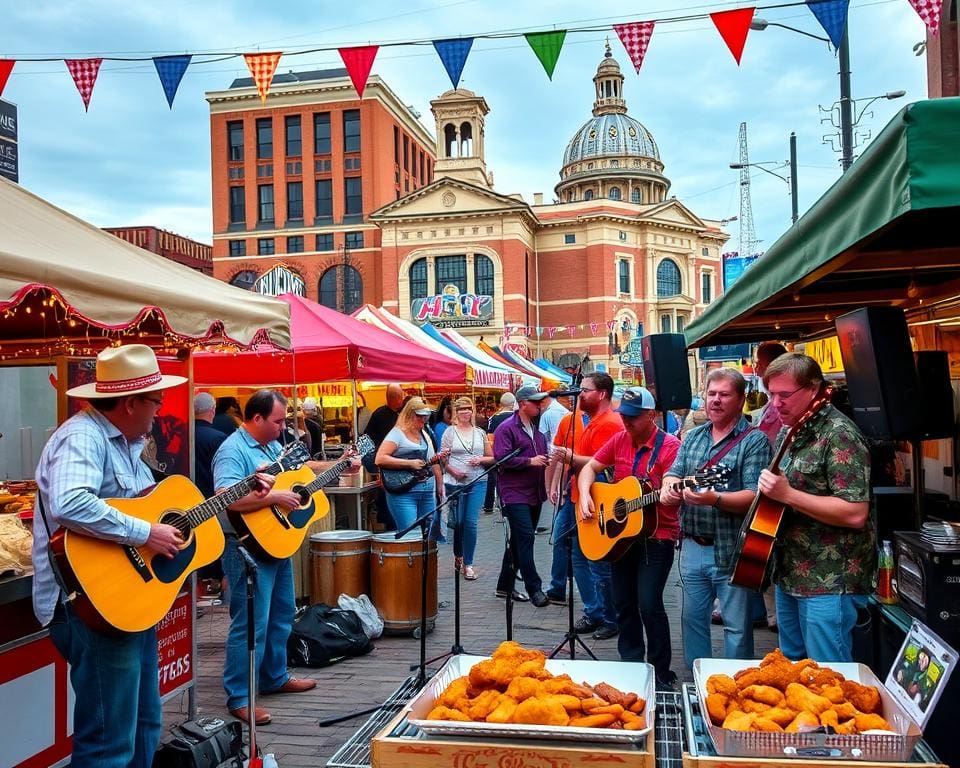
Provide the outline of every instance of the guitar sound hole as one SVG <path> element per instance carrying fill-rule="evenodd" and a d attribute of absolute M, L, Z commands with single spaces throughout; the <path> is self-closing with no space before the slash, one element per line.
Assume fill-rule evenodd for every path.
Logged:
<path fill-rule="evenodd" d="M 189 521 L 183 513 L 170 511 L 162 515 L 159 522 L 165 524 L 170 525 L 178 529 L 185 543 L 188 542 L 192 533 L 192 529 Z"/>
<path fill-rule="evenodd" d="M 621 499 L 615 503 L 613 510 L 614 519 L 619 522 L 621 522 L 626 519 L 628 513 L 625 508 L 625 502 Z"/>
<path fill-rule="evenodd" d="M 308 503 L 311 497 L 310 493 L 306 489 L 304 485 L 297 484 L 292 487 L 291 491 L 299 495 L 300 501 L 300 505 L 302 506 Z"/>

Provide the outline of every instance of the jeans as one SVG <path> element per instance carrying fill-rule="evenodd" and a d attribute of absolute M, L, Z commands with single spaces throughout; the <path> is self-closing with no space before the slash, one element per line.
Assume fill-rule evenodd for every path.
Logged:
<path fill-rule="evenodd" d="M 535 519 L 539 517 L 540 505 L 520 504 L 502 504 L 503 514 L 509 525 L 509 549 L 504 555 L 497 586 L 498 591 L 510 592 L 515 588 L 516 568 L 519 567 L 528 594 L 532 596 L 542 588 L 541 578 L 537 572 L 533 554 L 535 538 Z"/>
<path fill-rule="evenodd" d="M 485 496 L 487 483 L 485 477 L 458 494 L 456 499 L 448 505 L 448 527 L 453 528 L 453 549 L 455 557 L 462 557 L 464 565 L 472 567 L 478 538 L 478 526 L 480 511 Z M 444 485 L 448 498 L 463 486 L 451 485 Z"/>
<path fill-rule="evenodd" d="M 287 644 L 295 614 L 294 585 L 291 560 L 258 560 L 255 582 L 254 609 L 257 682 L 259 692 L 267 693 L 277 690 L 290 678 L 287 669 Z M 222 559 L 229 586 L 229 610 L 231 621 L 227 637 L 223 683 L 227 696 L 227 708 L 235 709 L 248 705 L 247 592 L 246 574 L 242 558 L 237 551 L 238 541 L 235 536 L 226 536 L 226 545 Z"/>
<path fill-rule="evenodd" d="M 674 678 L 671 668 L 672 655 L 669 622 L 663 600 L 663 592 L 673 563 L 675 543 L 671 540 L 659 539 L 637 540 L 612 566 L 613 601 L 615 605 L 619 627 L 618 650 L 622 661 L 647 661 L 654 667 L 657 681 L 668 682 Z M 644 630 L 648 640 L 645 648 Z"/>
<path fill-rule="evenodd" d="M 60 606 L 48 630 L 53 644 L 70 665 L 70 680 L 76 695 L 73 717 L 73 748 L 71 764 L 77 768 L 99 767 L 110 768 L 150 768 L 161 736 L 162 712 L 159 691 L 157 638 L 155 628 L 136 633 L 125 633 L 118 637 L 103 635 L 87 627 L 68 606 Z"/>
<path fill-rule="evenodd" d="M 755 656 L 752 623 L 753 591 L 729 585 L 730 569 L 719 569 L 715 563 L 713 546 L 702 546 L 689 537 L 682 540 L 679 571 L 682 585 L 682 601 L 681 624 L 686 666 L 691 668 L 695 658 L 713 658 L 710 630 L 711 617 L 714 599 L 718 598 L 723 620 L 724 658 L 751 659 Z"/>
<path fill-rule="evenodd" d="M 781 650 L 787 658 L 795 661 L 809 656 L 823 662 L 852 662 L 853 631 L 857 618 L 857 607 L 866 605 L 866 597 L 862 595 L 832 594 L 809 596 L 793 596 L 776 587 L 777 618 L 779 629 Z"/>
<path fill-rule="evenodd" d="M 431 477 L 427 480 L 416 485 L 410 490 L 404 493 L 386 493 L 389 509 L 394 521 L 397 530 L 403 530 L 407 528 L 424 515 L 436 509 L 437 504 L 435 478 Z M 433 526 L 434 521 L 432 519 L 430 536 L 431 540 L 437 538 Z"/>

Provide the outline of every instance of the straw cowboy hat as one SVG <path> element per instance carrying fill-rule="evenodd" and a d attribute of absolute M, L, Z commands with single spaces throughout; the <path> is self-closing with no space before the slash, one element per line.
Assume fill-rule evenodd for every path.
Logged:
<path fill-rule="evenodd" d="M 138 344 L 107 348 L 98 355 L 96 366 L 96 381 L 75 387 L 67 391 L 67 396 L 88 399 L 94 399 L 129 396 L 166 389 L 187 382 L 186 377 L 161 374 L 155 354 L 149 346 Z"/>

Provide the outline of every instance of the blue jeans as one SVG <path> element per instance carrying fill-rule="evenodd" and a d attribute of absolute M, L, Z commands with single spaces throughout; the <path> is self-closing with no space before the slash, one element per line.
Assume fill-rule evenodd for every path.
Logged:
<path fill-rule="evenodd" d="M 386 493 L 388 505 L 397 530 L 404 530 L 424 515 L 436 509 L 437 503 L 435 478 L 431 477 L 426 481 L 419 483 L 410 490 L 404 493 Z M 438 519 L 436 515 L 431 522 L 429 538 L 436 540 L 439 527 Z"/>
<path fill-rule="evenodd" d="M 781 650 L 787 658 L 795 661 L 808 657 L 824 662 L 851 662 L 853 629 L 856 623 L 858 606 L 867 604 L 864 595 L 832 594 L 809 596 L 792 596 L 777 586 L 776 591 L 777 618 L 779 629 Z"/>
<path fill-rule="evenodd" d="M 663 592 L 673 563 L 675 543 L 671 540 L 659 539 L 637 540 L 619 559 L 612 563 L 613 600 L 616 608 L 619 627 L 618 650 L 622 661 L 647 661 L 654 667 L 657 681 L 668 682 L 674 678 L 671 668 L 672 655 L 669 622 L 663 600 Z M 645 647 L 644 630 L 647 642 Z"/>
<path fill-rule="evenodd" d="M 453 551 L 455 557 L 462 557 L 464 565 L 469 566 L 473 565 L 478 537 L 478 526 L 480 511 L 486 494 L 487 480 L 483 478 L 458 494 L 457 498 L 448 505 L 448 527 L 453 528 Z M 448 497 L 463 486 L 444 485 Z"/>
<path fill-rule="evenodd" d="M 682 603 L 681 622 L 685 661 L 688 668 L 696 658 L 713 658 L 710 629 L 714 598 L 718 599 L 724 623 L 724 658 L 751 659 L 755 656 L 752 623 L 753 591 L 729 585 L 730 569 L 719 569 L 715 563 L 713 546 L 702 546 L 689 537 L 682 540 L 679 569 L 682 586 Z"/>
<path fill-rule="evenodd" d="M 535 521 L 539 515 L 539 505 L 521 504 L 507 504 L 502 506 L 503 514 L 509 525 L 509 550 L 505 552 L 497 585 L 497 591 L 511 592 L 515 588 L 516 576 L 516 568 L 519 568 L 528 594 L 532 596 L 542 588 L 542 583 L 534 562 Z"/>
<path fill-rule="evenodd" d="M 53 644 L 70 665 L 70 681 L 75 692 L 73 746 L 71 765 L 77 768 L 99 767 L 118 768 L 150 768 L 161 735 L 162 713 L 159 690 L 157 638 L 155 628 L 136 633 L 127 633 L 116 637 L 103 635 L 87 627 L 69 607 L 59 607 L 49 630 Z"/>
<path fill-rule="evenodd" d="M 254 607 L 257 683 L 259 692 L 267 693 L 279 689 L 289 678 L 287 667 L 287 644 L 295 614 L 294 582 L 290 559 L 276 560 L 258 560 L 254 596 Z M 229 610 L 231 622 L 227 637 L 223 683 L 227 696 L 227 708 L 232 709 L 248 706 L 248 673 L 246 575 L 242 559 L 237 551 L 238 541 L 235 536 L 226 536 L 226 548 L 222 557 L 224 569 L 229 585 Z"/>

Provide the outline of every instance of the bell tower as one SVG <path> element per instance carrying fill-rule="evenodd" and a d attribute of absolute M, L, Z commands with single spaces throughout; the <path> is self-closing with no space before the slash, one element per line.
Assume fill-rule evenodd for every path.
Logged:
<path fill-rule="evenodd" d="M 596 97 L 594 103 L 592 113 L 595 117 L 604 114 L 627 114 L 627 108 L 623 93 L 624 77 L 621 72 L 619 65 L 613 58 L 609 40 L 606 41 L 604 58 L 601 62 L 593 79 L 595 84 Z"/>
<path fill-rule="evenodd" d="M 482 187 L 493 189 L 492 178 L 486 167 L 484 155 L 484 124 L 489 108 L 484 98 L 466 89 L 460 88 L 447 91 L 431 102 L 431 110 L 436 120 L 436 161 L 434 167 L 434 178 L 451 177 Z"/>

